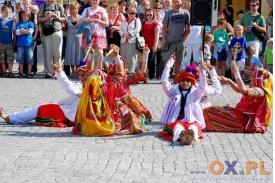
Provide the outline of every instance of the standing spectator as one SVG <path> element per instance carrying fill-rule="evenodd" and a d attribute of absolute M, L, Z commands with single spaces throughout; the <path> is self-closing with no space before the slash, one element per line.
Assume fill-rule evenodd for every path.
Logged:
<path fill-rule="evenodd" d="M 45 61 L 44 62 L 45 78 L 51 78 L 52 69 L 51 65 L 56 64 L 61 65 L 62 43 L 62 23 L 66 22 L 66 20 L 63 8 L 57 2 L 56 4 L 56 0 L 47 0 L 46 2 L 41 9 L 39 16 L 39 19 L 42 25 L 44 48 Z"/>
<path fill-rule="evenodd" d="M 219 12 L 217 16 L 218 16 L 218 20 L 216 21 L 220 22 L 223 21 L 225 25 L 225 29 L 229 36 L 229 37 L 234 36 L 234 29 L 231 25 L 231 24 L 228 23 L 225 18 L 224 14 L 221 12 Z M 214 31 L 217 27 L 218 26 L 212 26 L 212 32 L 211 30 L 212 34 Z"/>
<path fill-rule="evenodd" d="M 124 0 L 120 0 L 118 3 L 119 7 L 118 11 L 120 12 L 118 13 L 125 15 L 123 16 L 127 18 L 126 15 L 127 17 L 126 8 L 126 2 Z"/>
<path fill-rule="evenodd" d="M 28 65 L 28 71 L 26 76 L 27 78 L 31 78 L 32 77 L 31 72 L 33 61 L 33 39 L 32 35 L 34 31 L 34 24 L 30 21 L 31 19 L 31 14 L 25 10 L 24 11 L 23 9 L 22 14 L 20 21 L 16 24 L 16 32 L 17 38 L 16 42 L 17 50 L 17 62 L 19 62 L 19 77 L 22 78 L 23 76 L 23 64 L 25 60 Z"/>
<path fill-rule="evenodd" d="M 225 25 L 226 27 L 225 21 L 219 21 L 216 29 L 213 33 L 214 41 L 214 46 L 215 50 L 217 53 L 216 69 L 217 73 L 222 76 L 225 76 L 226 66 L 227 66 L 226 62 L 227 58 L 227 48 L 228 50 L 227 44 L 229 40 L 229 38 L 228 34 L 225 30 Z"/>
<path fill-rule="evenodd" d="M 248 69 L 253 72 L 255 67 L 260 68 L 264 67 L 263 66 L 263 65 L 259 59 L 258 56 L 255 55 L 255 48 L 251 46 L 250 45 L 247 49 L 247 54 L 249 61 L 249 65 Z"/>
<path fill-rule="evenodd" d="M 74 1 L 70 3 L 69 8 L 70 12 L 70 16 L 68 18 L 68 27 L 67 36 L 66 40 L 67 40 L 65 57 L 64 66 L 67 66 L 71 67 L 71 76 L 76 78 L 77 77 L 77 73 L 76 73 L 78 66 L 79 68 L 81 57 L 81 47 L 80 49 L 82 39 L 82 35 L 77 33 L 77 28 L 80 22 L 80 16 L 78 15 L 79 5 L 76 1 Z"/>
<path fill-rule="evenodd" d="M 161 14 L 162 9 L 162 5 L 160 3 L 156 3 L 153 10 L 154 14 L 154 19 L 158 24 L 160 30 L 159 33 L 159 38 L 157 52 L 157 60 L 156 58 L 157 64 L 156 77 L 158 80 L 161 76 L 164 68 L 164 65 L 160 65 L 162 64 L 162 45 L 163 37 L 162 33 L 163 19 L 164 18 Z"/>
<path fill-rule="evenodd" d="M 167 11 L 172 9 L 172 0 L 162 0 L 162 4 L 163 8 L 160 13 L 161 13 L 161 16 L 164 17 L 166 12 L 167 12 Z"/>
<path fill-rule="evenodd" d="M 125 19 L 124 15 L 121 13 L 119 13 L 119 7 L 117 3 L 110 5 L 109 21 L 109 25 L 107 29 L 107 34 L 108 42 L 109 46 L 110 44 L 114 44 L 120 47 L 120 43 L 121 37 L 119 33 L 119 28 L 121 24 Z"/>
<path fill-rule="evenodd" d="M 241 21 L 245 13 L 245 11 L 243 10 L 241 10 L 237 12 L 237 19 L 234 23 L 234 29 L 235 29 L 237 25 L 241 25 Z"/>
<path fill-rule="evenodd" d="M 272 74 L 273 72 L 273 38 L 271 38 L 267 41 L 267 45 L 265 49 L 264 56 L 264 65 L 265 69 L 269 70 Z"/>
<path fill-rule="evenodd" d="M 267 38 L 266 39 L 262 44 L 262 55 L 264 52 L 267 44 L 267 39 L 268 41 L 268 39 L 273 37 L 273 7 L 271 7 L 271 9 L 269 13 L 269 15 L 266 19 L 266 31 L 267 35 L 266 33 Z"/>
<path fill-rule="evenodd" d="M 78 14 L 81 15 L 82 15 L 83 11 L 90 6 L 89 4 L 89 0 L 81 0 L 80 2 L 80 6 Z"/>
<path fill-rule="evenodd" d="M 0 20 L 0 66 L 2 69 L 1 77 L 14 77 L 13 73 L 12 73 L 14 53 L 13 52 L 13 41 L 12 37 L 13 31 L 13 21 L 10 17 L 9 19 L 10 8 L 6 5 L 5 5 L 1 7 L 1 12 L 2 14 Z M 6 73 L 6 63 L 8 66 L 8 73 Z"/>
<path fill-rule="evenodd" d="M 121 36 L 121 56 L 126 60 L 126 64 L 127 72 L 132 73 L 136 72 L 135 71 L 135 66 L 137 62 L 137 57 L 138 51 L 136 47 L 136 37 L 140 35 L 139 34 L 141 30 L 141 23 L 139 18 L 136 18 L 136 9 L 132 7 L 129 7 L 128 12 L 128 19 L 122 22 L 121 26 L 120 27 L 119 32 Z"/>
<path fill-rule="evenodd" d="M 141 4 L 138 6 L 137 11 L 138 18 L 140 19 L 143 24 L 144 20 L 145 22 L 146 20 L 145 14 L 146 10 L 150 8 L 150 1 L 148 0 L 142 0 Z"/>
<path fill-rule="evenodd" d="M 149 47 L 150 51 L 148 61 L 148 75 L 151 80 L 154 79 L 156 72 L 156 56 L 159 38 L 159 35 L 160 29 L 157 22 L 154 19 L 154 14 L 152 9 L 147 9 L 145 12 L 145 17 L 146 17 L 145 21 L 142 26 L 142 30 L 145 40 L 146 45 Z"/>
<path fill-rule="evenodd" d="M 202 45 L 203 27 L 201 26 L 192 26 L 189 34 L 186 39 L 185 55 L 183 61 L 183 67 L 181 68 L 185 68 L 185 66 L 190 64 L 191 60 L 191 56 L 193 55 L 193 60 L 197 66 L 200 62 L 202 58 L 201 57 Z"/>
<path fill-rule="evenodd" d="M 22 3 L 22 10 L 18 12 L 17 16 L 17 20 L 23 20 L 22 19 L 22 12 L 23 10 L 31 14 L 30 20 L 34 25 L 34 31 L 32 35 L 33 37 L 34 42 L 36 41 L 37 33 L 38 33 L 37 24 L 37 15 L 30 10 L 32 10 L 31 7 L 32 7 L 31 0 L 23 0 Z M 36 74 L 37 70 L 37 49 L 35 44 L 33 48 L 34 56 L 36 56 L 34 59 L 33 66 L 34 64 L 35 68 L 33 67 L 32 69 Z M 26 74 L 28 73 L 28 63 L 24 63 L 23 69 L 23 73 Z M 17 23 L 19 21 L 15 22 Z"/>
<path fill-rule="evenodd" d="M 205 35 L 204 50 L 204 61 L 208 64 L 212 63 L 211 62 L 212 57 L 211 48 L 213 42 L 213 38 L 212 34 L 208 33 Z"/>
<path fill-rule="evenodd" d="M 235 52 L 235 49 L 237 49 L 237 53 L 236 64 L 238 66 L 239 70 L 241 73 L 242 74 L 245 68 L 245 50 L 247 46 L 246 45 L 246 39 L 243 35 L 243 26 L 241 25 L 237 25 L 235 29 L 235 35 L 231 41 L 229 45 L 229 50 L 230 48 L 233 56 Z M 232 73 L 231 73 L 232 75 L 234 74 Z"/>
<path fill-rule="evenodd" d="M 92 46 L 94 50 L 94 59 L 91 58 L 91 53 L 89 56 L 89 60 L 94 60 L 94 64 L 92 61 L 92 68 L 102 69 L 103 53 L 103 49 L 107 49 L 108 45 L 107 44 L 106 29 L 105 29 L 109 24 L 108 15 L 106 11 L 103 7 L 99 6 L 99 0 L 90 0 L 90 7 L 85 9 L 82 13 L 81 18 L 85 18 L 90 24 L 90 28 L 93 33 L 91 38 L 92 40 Z"/>
<path fill-rule="evenodd" d="M 225 9 L 223 10 L 223 14 L 224 14 L 226 19 L 228 23 L 232 26 L 234 25 L 234 19 L 233 21 L 234 15 L 234 9 L 233 9 L 231 4 L 229 4 L 229 0 L 225 0 L 224 3 Z"/>
<path fill-rule="evenodd" d="M 62 48 L 62 50 L 61 59 L 63 63 L 63 60 L 65 64 L 66 46 L 67 46 L 67 30 L 62 30 L 63 32 Z M 64 14 L 66 18 L 67 20 L 70 15 L 70 11 L 69 6 L 68 4 L 64 4 L 63 6 L 64 10 Z M 66 75 L 69 76 L 70 76 L 71 72 L 70 74 L 70 66 L 68 65 L 64 64 L 64 66 L 63 68 Z M 66 28 L 68 28 L 68 23 L 66 23 Z"/>
<path fill-rule="evenodd" d="M 37 46 L 42 43 L 41 38 L 41 33 L 39 29 L 39 25 L 37 19 L 37 17 L 39 13 L 39 7 L 36 5 L 32 5 L 31 7 L 31 11 L 34 15 L 36 17 L 35 32 L 33 35 L 34 37 L 34 61 L 32 67 L 32 73 L 35 75 L 37 71 L 37 64 L 38 60 L 37 55 Z"/>
<path fill-rule="evenodd" d="M 255 34 L 254 31 L 263 32 L 261 33 L 266 32 L 266 26 L 264 17 L 260 14 L 258 12 L 259 5 L 259 1 L 257 0 L 251 0 L 250 3 L 250 12 L 246 13 L 243 18 L 242 17 L 241 23 L 244 27 L 244 36 L 246 37 L 247 41 L 247 46 L 253 46 L 255 49 L 255 55 L 258 56 L 259 56 L 260 46 L 261 42 L 260 41 Z"/>
<path fill-rule="evenodd" d="M 182 4 L 182 0 L 172 0 L 173 5 L 173 9 L 167 11 L 164 17 L 163 22 L 162 35 L 163 33 L 163 44 L 164 50 L 163 57 L 163 61 L 166 62 L 172 55 L 175 51 L 176 58 L 175 67 L 175 73 L 174 82 L 176 82 L 176 79 L 178 74 L 180 70 L 181 63 L 183 59 L 184 45 L 185 38 L 186 38 L 190 31 L 190 16 L 188 11 L 184 10 L 181 8 Z"/>

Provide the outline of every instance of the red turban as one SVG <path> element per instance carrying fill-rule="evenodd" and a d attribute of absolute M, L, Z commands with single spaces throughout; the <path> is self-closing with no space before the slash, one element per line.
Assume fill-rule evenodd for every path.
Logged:
<path fill-rule="evenodd" d="M 192 85 L 196 84 L 195 83 L 195 77 L 193 73 L 192 72 L 188 72 L 184 71 L 183 72 L 182 71 L 178 77 L 177 76 L 177 81 L 178 83 L 183 80 L 186 79 L 192 80 L 191 81 Z"/>

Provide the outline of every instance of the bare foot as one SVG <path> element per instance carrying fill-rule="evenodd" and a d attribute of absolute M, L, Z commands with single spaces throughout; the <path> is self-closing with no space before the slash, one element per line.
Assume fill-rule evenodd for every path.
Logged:
<path fill-rule="evenodd" d="M 4 118 L 5 123 L 7 123 L 8 125 L 9 121 L 9 114 L 2 108 L 0 108 L 0 116 L 3 120 Z"/>

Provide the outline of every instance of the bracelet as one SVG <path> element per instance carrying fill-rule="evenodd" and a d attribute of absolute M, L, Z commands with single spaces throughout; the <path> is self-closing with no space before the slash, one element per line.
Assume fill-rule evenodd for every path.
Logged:
<path fill-rule="evenodd" d="M 240 75 L 240 73 L 238 72 L 234 72 L 234 76 L 235 80 L 237 80 L 241 78 Z"/>

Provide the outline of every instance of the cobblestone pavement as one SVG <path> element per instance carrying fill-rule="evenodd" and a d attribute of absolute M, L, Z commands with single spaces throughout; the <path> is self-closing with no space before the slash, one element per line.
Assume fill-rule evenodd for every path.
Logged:
<path fill-rule="evenodd" d="M 149 131 L 140 135 L 109 137 L 88 137 L 72 136 L 70 132 L 72 128 L 62 129 L 32 126 L 22 126 L 0 125 L 0 183 L 32 182 L 36 183 L 41 182 L 45 183 L 56 182 L 88 182 L 151 182 L 207 182 L 211 183 L 220 182 L 231 183 L 240 182 L 272 182 L 272 129 L 263 135 L 259 134 L 205 133 L 205 138 L 198 143 L 188 146 L 173 145 L 158 138 L 158 133 L 161 129 L 160 116 L 167 99 L 157 81 L 146 85 L 140 84 L 132 87 L 133 93 L 153 112 L 154 120 L 152 124 L 148 125 Z M 0 106 L 5 108 L 9 112 L 21 110 L 26 107 L 33 106 L 45 102 L 53 102 L 64 97 L 64 92 L 57 80 L 41 79 L 0 79 Z M 210 98 L 214 104 L 224 105 L 228 104 L 235 105 L 241 97 L 227 87 L 223 86 L 224 94 Z M 216 164 L 214 171 L 210 171 L 210 164 L 215 160 L 220 160 L 220 170 Z M 251 175 L 246 175 L 250 167 L 254 167 L 257 171 L 251 171 Z M 212 175 L 219 170 L 223 171 L 220 175 Z M 250 165 L 248 160 L 256 161 Z M 264 170 L 260 161 L 264 161 Z M 271 175 L 259 175 L 271 173 Z"/>

